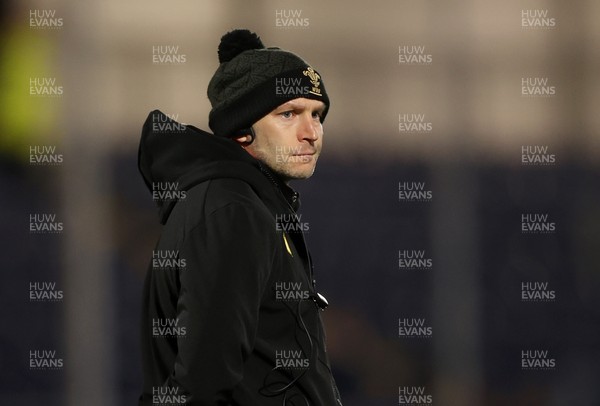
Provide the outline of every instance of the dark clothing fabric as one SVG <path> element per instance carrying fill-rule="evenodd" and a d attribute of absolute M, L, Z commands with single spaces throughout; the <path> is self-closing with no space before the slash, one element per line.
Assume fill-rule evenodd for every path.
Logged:
<path fill-rule="evenodd" d="M 341 405 L 326 353 L 324 333 L 317 304 L 310 258 L 302 232 L 302 225 L 294 215 L 299 203 L 297 194 L 231 140 L 216 137 L 191 126 L 184 126 L 169 119 L 161 112 L 153 111 L 145 122 L 139 149 L 139 168 L 149 189 L 157 196 L 163 230 L 154 252 L 144 285 L 142 327 L 141 331 L 144 386 L 139 405 L 183 404 L 191 406 L 226 405 L 236 406 L 303 405 L 328 406 Z M 162 193 L 167 189 L 178 193 Z"/>

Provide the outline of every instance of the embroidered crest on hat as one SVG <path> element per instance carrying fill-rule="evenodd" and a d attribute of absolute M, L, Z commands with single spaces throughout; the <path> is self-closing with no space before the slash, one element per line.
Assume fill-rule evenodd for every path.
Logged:
<path fill-rule="evenodd" d="M 312 67 L 308 67 L 303 73 L 305 76 L 309 77 L 310 81 L 313 86 L 310 92 L 311 93 L 318 96 L 322 96 L 320 86 L 320 76 L 317 72 L 316 73 Z"/>

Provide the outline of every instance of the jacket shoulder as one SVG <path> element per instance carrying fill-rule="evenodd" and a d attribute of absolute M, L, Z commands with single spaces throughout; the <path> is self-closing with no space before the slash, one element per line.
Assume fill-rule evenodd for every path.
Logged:
<path fill-rule="evenodd" d="M 266 205 L 254 190 L 251 185 L 241 179 L 231 178 L 218 178 L 206 181 L 191 188 L 187 191 L 187 197 L 185 202 L 180 209 L 184 209 L 189 214 L 190 211 L 198 216 L 210 215 L 227 206 L 234 205 L 245 209 L 257 215 L 272 216 Z"/>
<path fill-rule="evenodd" d="M 249 183 L 241 179 L 233 178 L 216 178 L 199 183 L 186 191 L 186 196 L 175 205 L 165 224 L 165 230 L 169 229 L 181 235 L 205 222 L 208 216 L 218 215 L 226 207 L 239 209 L 247 214 L 269 222 L 274 221 L 274 215 L 267 204 L 262 200 Z"/>
<path fill-rule="evenodd" d="M 226 206 L 233 204 L 243 206 L 251 210 L 252 209 L 269 212 L 265 204 L 251 186 L 251 185 L 240 179 L 230 178 L 212 179 L 206 189 L 205 204 L 205 213 L 210 214 Z"/>

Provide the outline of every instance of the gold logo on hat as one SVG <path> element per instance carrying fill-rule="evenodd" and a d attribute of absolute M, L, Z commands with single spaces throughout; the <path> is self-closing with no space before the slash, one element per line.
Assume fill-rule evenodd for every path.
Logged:
<path fill-rule="evenodd" d="M 308 93 L 314 94 L 318 96 L 322 96 L 320 86 L 320 76 L 312 67 L 308 67 L 307 70 L 303 71 L 304 75 L 310 78 L 310 81 L 313 86 L 310 92 Z"/>

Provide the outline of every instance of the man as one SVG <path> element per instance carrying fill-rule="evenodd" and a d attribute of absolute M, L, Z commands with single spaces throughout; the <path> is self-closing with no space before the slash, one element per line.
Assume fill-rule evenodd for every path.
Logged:
<path fill-rule="evenodd" d="M 219 47 L 219 66 L 208 87 L 208 96 L 212 106 L 208 122 L 215 135 L 174 122 L 159 111 L 152 112 L 145 123 L 139 150 L 139 168 L 159 207 L 163 230 L 145 281 L 142 326 L 144 386 L 139 405 L 237 405 L 241 406 L 298 405 L 332 406 L 341 404 L 325 349 L 324 334 L 319 312 L 328 303 L 316 292 L 311 261 L 302 232 L 305 227 L 296 214 L 299 204 L 298 194 L 289 187 L 289 180 L 310 178 L 321 150 L 323 131 L 322 124 L 329 107 L 329 99 L 319 74 L 298 56 L 277 48 L 265 48 L 257 35 L 245 30 L 235 30 L 222 37 Z"/>

